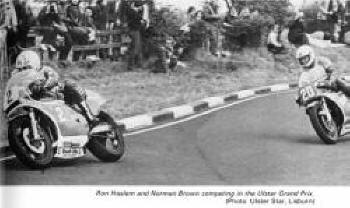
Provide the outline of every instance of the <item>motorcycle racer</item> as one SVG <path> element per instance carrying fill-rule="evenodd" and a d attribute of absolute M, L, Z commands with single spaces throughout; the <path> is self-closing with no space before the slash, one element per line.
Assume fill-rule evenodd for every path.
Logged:
<path fill-rule="evenodd" d="M 95 117 L 93 116 L 89 107 L 86 102 L 86 98 L 87 96 L 85 90 L 72 81 L 66 80 L 62 82 L 59 82 L 59 76 L 57 72 L 52 68 L 48 66 L 42 66 L 40 57 L 36 52 L 32 51 L 23 51 L 17 56 L 16 61 L 15 69 L 12 73 L 12 75 L 26 70 L 34 76 L 36 81 L 32 81 L 27 88 L 31 91 L 33 99 L 39 99 L 49 95 L 50 97 L 54 97 L 57 99 L 63 99 L 66 104 L 72 107 L 77 106 L 87 121 L 90 127 L 91 127 L 97 122 Z"/>
<path fill-rule="evenodd" d="M 337 91 L 342 91 L 346 95 L 350 97 L 350 85 L 343 77 L 339 77 L 332 80 L 330 79 L 333 72 L 334 72 L 334 68 L 332 62 L 328 58 L 324 57 L 316 57 L 314 50 L 308 45 L 304 45 L 297 49 L 296 54 L 296 58 L 303 70 L 300 76 L 298 86 L 299 88 L 303 87 L 308 84 L 312 83 L 322 78 L 326 78 L 326 80 L 320 87 L 328 88 Z"/>

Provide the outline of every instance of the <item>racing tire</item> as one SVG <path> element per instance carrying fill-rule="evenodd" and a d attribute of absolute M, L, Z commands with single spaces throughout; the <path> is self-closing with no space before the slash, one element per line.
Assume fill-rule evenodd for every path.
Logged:
<path fill-rule="evenodd" d="M 109 141 L 107 141 L 107 137 L 104 135 L 96 135 L 94 136 L 90 135 L 90 138 L 88 143 L 87 146 L 90 152 L 96 157 L 100 160 L 104 162 L 115 162 L 119 160 L 123 156 L 125 147 L 124 142 L 124 137 L 120 128 L 118 127 L 113 118 L 106 113 L 102 111 L 101 111 L 97 117 L 99 119 L 99 123 L 105 123 L 112 126 L 112 132 L 114 136 L 110 139 L 117 140 L 117 145 L 112 147 L 112 149 L 110 149 L 108 143 L 113 143 Z"/>
<path fill-rule="evenodd" d="M 309 117 L 312 125 L 317 134 L 320 138 L 325 144 L 336 144 L 338 140 L 339 137 L 338 126 L 333 117 L 332 118 L 329 124 L 333 126 L 334 131 L 329 131 L 325 125 L 326 125 L 321 117 L 319 113 L 322 107 L 318 104 L 308 109 L 308 111 Z"/>
<path fill-rule="evenodd" d="M 33 152 L 27 145 L 24 140 L 24 133 L 25 129 L 31 128 L 30 118 L 26 116 L 24 117 L 20 117 L 15 119 L 9 123 L 8 133 L 9 137 L 9 144 L 12 150 L 20 162 L 21 162 L 26 166 L 35 169 L 42 169 L 46 168 L 50 166 L 54 156 L 54 151 L 52 147 L 52 138 L 49 136 L 51 135 L 48 129 L 43 128 L 38 121 L 37 125 L 40 130 L 40 135 L 44 144 L 44 152 L 41 154 Z"/>

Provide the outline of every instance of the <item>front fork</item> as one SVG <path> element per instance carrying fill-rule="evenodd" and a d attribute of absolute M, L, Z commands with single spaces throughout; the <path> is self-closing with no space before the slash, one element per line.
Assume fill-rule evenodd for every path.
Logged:
<path fill-rule="evenodd" d="M 332 119 L 332 115 L 331 117 L 330 111 L 324 98 L 322 98 L 322 109 L 320 113 L 320 114 L 325 115 L 326 118 L 329 123 Z"/>
<path fill-rule="evenodd" d="M 308 108 L 309 109 L 315 106 L 315 105 L 319 105 L 320 104 L 322 108 L 320 109 L 322 109 L 319 114 L 325 116 L 328 121 L 330 121 L 332 118 L 331 114 L 326 102 L 325 98 L 321 98 L 321 101 L 315 101 L 307 105 L 306 110 L 307 108 L 307 112 L 308 112 Z"/>
<path fill-rule="evenodd" d="M 321 101 L 310 103 L 307 107 L 307 109 L 314 107 L 316 105 L 320 105 L 321 109 L 318 113 L 319 115 L 323 117 L 324 118 L 321 118 L 326 126 L 325 127 L 331 131 L 333 130 L 332 127 L 332 121 L 333 119 L 329 109 L 326 101 L 324 97 L 319 100 Z"/>
<path fill-rule="evenodd" d="M 29 113 L 30 121 L 33 134 L 34 141 L 35 140 L 40 140 L 40 136 L 38 132 L 37 123 L 37 119 L 36 121 L 35 114 L 33 108 L 30 108 Z"/>

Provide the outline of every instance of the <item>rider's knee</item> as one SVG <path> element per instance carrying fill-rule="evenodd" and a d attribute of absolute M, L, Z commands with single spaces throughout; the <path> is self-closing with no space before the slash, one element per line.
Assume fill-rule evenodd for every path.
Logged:
<path fill-rule="evenodd" d="M 63 89 L 64 97 L 65 102 L 69 104 L 77 104 L 83 102 L 85 99 L 86 101 L 86 93 L 84 89 L 74 82 L 73 81 L 65 80 Z"/>

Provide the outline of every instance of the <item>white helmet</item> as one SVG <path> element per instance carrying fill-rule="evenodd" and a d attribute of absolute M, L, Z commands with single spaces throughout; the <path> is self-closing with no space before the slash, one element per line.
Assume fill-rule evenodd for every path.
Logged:
<path fill-rule="evenodd" d="M 297 49 L 296 54 L 296 58 L 301 66 L 304 68 L 310 68 L 314 65 L 316 57 L 315 54 L 314 50 L 309 46 L 308 45 L 304 45 Z"/>
<path fill-rule="evenodd" d="M 41 60 L 39 56 L 36 52 L 27 50 L 29 51 L 24 51 L 19 54 L 16 59 L 16 66 L 15 64 L 16 69 L 20 71 L 28 69 L 32 69 L 39 70 L 41 67 Z"/>

